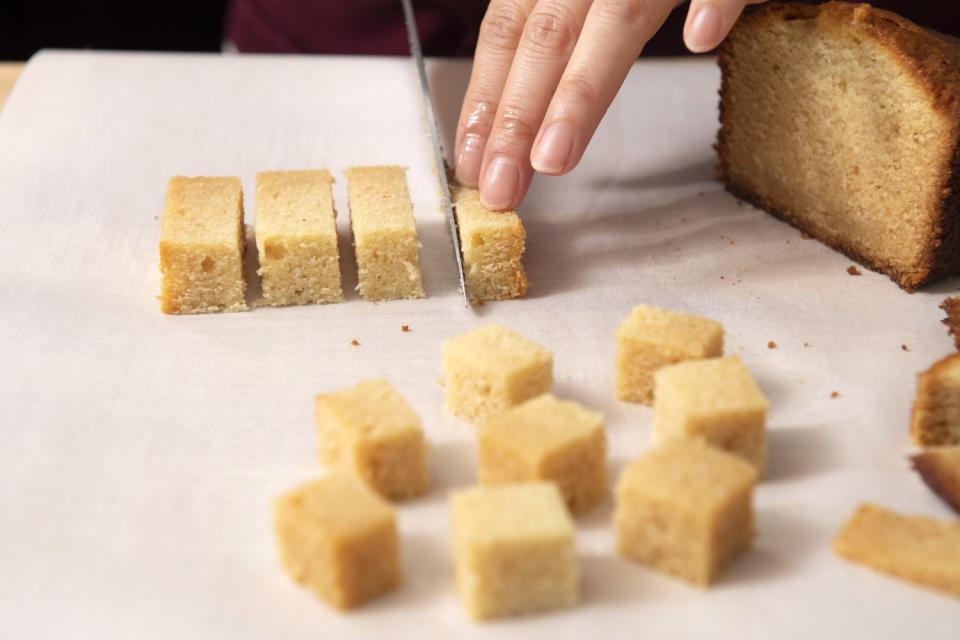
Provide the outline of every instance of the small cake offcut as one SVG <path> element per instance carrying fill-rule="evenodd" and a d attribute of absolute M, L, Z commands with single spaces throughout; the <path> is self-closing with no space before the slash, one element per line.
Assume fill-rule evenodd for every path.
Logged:
<path fill-rule="evenodd" d="M 930 489 L 940 497 L 960 515 L 960 446 L 930 448 L 911 457 L 913 466 Z"/>
<path fill-rule="evenodd" d="M 920 446 L 960 445 L 960 352 L 948 356 L 937 362 L 918 376 L 916 396 L 914 401 L 911 422 L 911 435 L 914 443 Z"/>
<path fill-rule="evenodd" d="M 475 487 L 454 492 L 451 499 L 451 523 L 456 584 L 467 613 L 476 620 L 531 613 L 575 605 L 579 598 L 579 572 L 575 549 L 573 522 L 555 485 L 548 483 L 519 484 Z"/>
<path fill-rule="evenodd" d="M 739 458 L 695 440 L 672 440 L 654 449 L 627 467 L 619 479 L 616 492 L 615 523 L 619 553 L 625 557 L 703 588 L 709 586 L 731 562 L 751 546 L 754 533 L 752 503 L 752 492 L 757 476 L 753 467 Z"/>
<path fill-rule="evenodd" d="M 848 560 L 908 581 L 960 597 L 960 523 L 943 521 L 923 516 L 905 516 L 870 503 L 860 506 L 834 541 L 833 548 L 838 555 Z"/>
<path fill-rule="evenodd" d="M 357 606 L 396 587 L 402 581 L 398 538 L 395 516 L 390 506 L 353 475 L 333 474 L 304 485 L 278 498 L 275 503 L 275 528 L 282 564 L 296 582 L 304 586 L 335 607 L 344 610 Z"/>
<path fill-rule="evenodd" d="M 343 301 L 338 245 L 332 189 L 333 178 L 325 168 L 319 170 L 262 172 L 256 175 L 256 238 L 264 304 L 274 306 L 336 302 Z"/>
<path fill-rule="evenodd" d="M 456 212 L 467 292 L 473 301 L 503 300 L 522 297 L 528 289 L 528 280 L 522 263 L 526 233 L 519 216 L 513 211 L 492 212 L 481 204 L 478 190 L 464 187 L 454 186 L 452 196 L 452 203 Z"/>
<path fill-rule="evenodd" d="M 699 438 L 714 446 L 739 456 L 754 466 L 760 476 L 764 476 L 766 465 L 766 416 L 768 403 L 747 369 L 737 356 L 689 361 L 663 367 L 655 373 L 654 432 L 658 442 L 676 438 Z"/>
<path fill-rule="evenodd" d="M 423 298 L 424 294 L 419 258 L 420 248 L 406 176 L 406 168 L 398 166 L 367 166 L 346 169 L 348 200 L 358 271 L 358 289 L 363 298 L 370 301 Z"/>
<path fill-rule="evenodd" d="M 451 413 L 478 424 L 495 415 L 528 399 L 549 391 L 553 382 L 553 357 L 549 351 L 530 340 L 500 325 L 488 325 L 448 340 L 443 346 L 443 382 L 446 393 L 446 406 Z"/>
<path fill-rule="evenodd" d="M 351 388 L 333 393 L 317 395 L 315 402 L 315 417 L 321 462 L 330 467 L 349 471 L 360 477 L 379 493 L 388 499 L 404 499 L 424 494 L 429 488 L 427 461 L 429 446 L 424 436 L 419 417 L 394 387 L 385 379 L 375 379 L 362 382 Z"/>
<path fill-rule="evenodd" d="M 651 405 L 654 395 L 654 372 L 661 367 L 686 360 L 721 356 L 723 349 L 723 326 L 718 322 L 697 316 L 649 306 L 641 305 L 634 308 L 617 330 L 616 383 L 616 397 L 621 400 Z"/>
<path fill-rule="evenodd" d="M 730 192 L 793 224 L 815 238 L 871 268 L 883 272 L 907 290 L 960 270 L 960 101 L 960 47 L 957 40 L 924 29 L 895 14 L 858 3 L 793 4 L 769 3 L 739 19 L 719 52 L 722 75 L 718 149 L 722 179 Z"/>
<path fill-rule="evenodd" d="M 159 250 L 162 275 L 161 312 L 171 314 L 187 314 L 246 310 L 245 292 L 246 288 L 242 264 L 245 245 L 242 188 L 238 177 L 190 177 L 176 176 L 169 180 L 162 217 Z"/>
<path fill-rule="evenodd" d="M 478 478 L 483 485 L 543 480 L 555 482 L 572 513 L 579 514 L 600 503 L 605 497 L 607 488 L 606 435 L 601 414 L 588 410 L 574 402 L 559 400 L 551 394 L 546 393 L 505 411 L 487 421 L 479 430 Z"/>
<path fill-rule="evenodd" d="M 948 333 L 953 337 L 956 348 L 960 351 L 960 297 L 947 297 L 939 307 L 946 313 L 946 318 L 941 321 L 948 327 Z"/>

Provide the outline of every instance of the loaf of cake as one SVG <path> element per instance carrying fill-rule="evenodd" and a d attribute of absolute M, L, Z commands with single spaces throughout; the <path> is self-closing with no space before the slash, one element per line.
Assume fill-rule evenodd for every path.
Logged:
<path fill-rule="evenodd" d="M 960 271 L 960 48 L 957 41 L 920 27 L 892 13 L 860 3 L 830 2 L 820 5 L 771 3 L 742 16 L 721 49 L 719 59 L 722 75 L 718 148 L 721 176 L 729 191 L 790 223 L 863 264 L 886 274 L 908 291 L 939 277 Z"/>
<path fill-rule="evenodd" d="M 833 550 L 841 557 L 891 575 L 960 597 L 960 523 L 943 521 L 923 516 L 906 516 L 870 503 L 860 506 L 834 541 Z"/>
<path fill-rule="evenodd" d="M 920 446 L 960 445 L 960 353 L 954 353 L 940 360 L 918 376 L 917 389 L 912 412 L 910 431 L 914 443 Z"/>
<path fill-rule="evenodd" d="M 914 468 L 928 487 L 941 498 L 960 515 L 960 446 L 930 448 L 911 457 Z"/>

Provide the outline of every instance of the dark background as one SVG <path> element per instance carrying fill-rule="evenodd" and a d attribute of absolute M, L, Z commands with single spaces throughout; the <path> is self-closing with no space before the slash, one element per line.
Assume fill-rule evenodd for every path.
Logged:
<path fill-rule="evenodd" d="M 0 0 L 0 60 L 24 60 L 41 48 L 81 48 L 176 51 L 221 51 L 224 35 L 224 27 L 229 0 Z M 892 9 L 919 23 L 960 37 L 960 3 L 955 0 L 878 0 L 874 5 Z M 684 53 L 680 37 L 685 7 L 681 7 L 646 49 L 645 55 L 674 55 Z M 427 55 L 450 55 L 440 46 L 435 46 Z"/>

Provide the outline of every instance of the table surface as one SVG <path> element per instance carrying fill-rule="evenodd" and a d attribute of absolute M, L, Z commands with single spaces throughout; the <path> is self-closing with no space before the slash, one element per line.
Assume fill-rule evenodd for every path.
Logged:
<path fill-rule="evenodd" d="M 0 421 L 5 428 L 0 457 L 0 628 L 7 637 L 177 637 L 259 638 L 492 636 L 732 638 L 905 637 L 922 628 L 924 638 L 956 640 L 960 614 L 956 600 L 870 572 L 833 556 L 830 541 L 858 504 L 870 500 L 903 512 L 953 517 L 909 469 L 907 427 L 916 373 L 953 349 L 936 305 L 959 284 L 955 278 L 910 296 L 879 274 L 848 275 L 849 260 L 724 192 L 713 177 L 718 72 L 711 62 L 640 61 L 633 69 L 580 167 L 566 178 L 537 179 L 521 211 L 528 233 L 529 297 L 469 311 L 460 303 L 412 66 L 402 59 L 61 53 L 42 54 L 30 63 L 0 116 L 0 297 L 6 301 L 0 327 Z M 474 481 L 475 429 L 444 412 L 439 366 L 442 341 L 485 323 L 500 322 L 545 345 L 556 354 L 556 393 L 605 413 L 612 477 L 650 446 L 652 410 L 613 399 L 614 330 L 638 302 L 706 315 L 725 324 L 727 352 L 742 357 L 769 399 L 770 476 L 756 489 L 756 545 L 706 593 L 616 557 L 609 502 L 578 520 L 577 544 L 583 576 L 583 605 L 570 610 L 479 627 L 466 621 L 451 578 L 446 493 Z M 374 376 L 390 378 L 420 414 L 432 446 L 430 495 L 398 506 L 406 580 L 402 589 L 349 615 L 335 613 L 293 583 L 276 562 L 270 503 L 276 495 L 319 474 L 312 419 L 312 395 Z M 246 190 L 247 222 L 254 222 L 253 177 L 258 170 L 328 166 L 335 176 L 347 300 L 341 304 L 188 317 L 163 316 L 158 310 L 157 238 L 165 182 L 170 175 L 240 175 Z M 370 305 L 357 297 L 342 175 L 348 165 L 405 163 L 417 218 L 427 299 Z M 470 68 L 464 61 L 432 61 L 428 69 L 448 139 Z"/>

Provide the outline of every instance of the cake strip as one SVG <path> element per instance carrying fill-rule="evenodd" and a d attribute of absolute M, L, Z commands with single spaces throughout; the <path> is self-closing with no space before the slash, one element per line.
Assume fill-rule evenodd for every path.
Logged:
<path fill-rule="evenodd" d="M 467 293 L 473 301 L 503 300 L 521 297 L 527 292 L 528 280 L 522 262 L 525 246 L 525 230 L 519 217 L 514 211 L 494 212 L 483 206 L 477 190 L 455 185 L 452 195 L 457 218 Z"/>
<path fill-rule="evenodd" d="M 419 258 L 419 242 L 404 168 L 399 166 L 368 166 L 350 168 L 346 170 L 349 210 L 358 270 L 358 289 L 362 297 L 370 301 L 419 298 L 424 297 Z"/>
<path fill-rule="evenodd" d="M 273 306 L 339 302 L 343 297 L 332 188 L 333 178 L 326 169 L 313 170 L 261 172 L 256 177 L 256 236 L 264 303 Z"/>
<path fill-rule="evenodd" d="M 162 276 L 161 311 L 170 314 L 187 314 L 246 310 L 245 283 L 242 264 L 244 249 L 243 207 L 241 181 L 235 177 L 190 177 L 176 176 L 169 180 L 162 217 L 159 248 Z"/>

